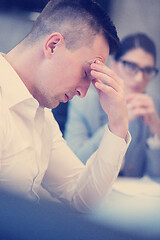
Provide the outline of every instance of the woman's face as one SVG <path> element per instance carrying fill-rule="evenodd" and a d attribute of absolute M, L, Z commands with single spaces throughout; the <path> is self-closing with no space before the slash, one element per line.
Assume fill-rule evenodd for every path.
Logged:
<path fill-rule="evenodd" d="M 155 71 L 154 65 L 155 65 L 154 59 L 152 55 L 140 48 L 136 48 L 129 51 L 124 55 L 121 57 L 119 61 L 112 60 L 111 63 L 111 67 L 124 81 L 125 86 L 126 94 L 135 93 L 141 93 L 145 90 Z"/>

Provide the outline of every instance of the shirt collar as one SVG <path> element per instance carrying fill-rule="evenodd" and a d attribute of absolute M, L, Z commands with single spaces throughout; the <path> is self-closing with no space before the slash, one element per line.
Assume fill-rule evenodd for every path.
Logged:
<path fill-rule="evenodd" d="M 9 107 L 11 107 L 23 101 L 30 99 L 31 99 L 37 108 L 39 104 L 37 100 L 33 98 L 33 97 L 28 90 L 16 72 L 4 57 L 2 53 L 0 53 L 0 85 L 2 94 L 4 95 L 7 101 Z"/>

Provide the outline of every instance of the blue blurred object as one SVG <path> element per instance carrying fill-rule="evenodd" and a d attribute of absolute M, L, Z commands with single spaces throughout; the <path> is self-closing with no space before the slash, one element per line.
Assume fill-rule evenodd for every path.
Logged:
<path fill-rule="evenodd" d="M 0 8 L 6 9 L 8 10 L 13 9 L 20 10 L 37 11 L 41 11 L 48 2 L 50 0 L 38 0 L 40 1 L 34 0 L 1 0 L 0 3 Z"/>
<path fill-rule="evenodd" d="M 56 108 L 52 109 L 52 112 L 55 118 L 59 125 L 61 131 L 64 136 L 65 124 L 67 119 L 68 111 L 68 102 L 66 103 L 60 103 Z"/>
<path fill-rule="evenodd" d="M 94 223 L 86 218 L 84 214 L 79 213 L 65 205 L 58 203 L 44 200 L 39 204 L 30 202 L 13 195 L 4 192 L 0 192 L 0 239 L 7 240 L 73 240 L 135 240 L 144 240 L 144 238 L 135 237 L 135 234 L 130 235 L 114 229 Z"/>
<path fill-rule="evenodd" d="M 18 0 L 0 0 L 0 8 L 7 9 L 7 10 L 10 9 L 24 10 L 31 11 L 41 11 L 44 7 L 49 1 L 49 0 Z M 108 1 L 102 0 L 97 0 L 97 2 L 105 8 L 108 9 L 111 1 L 109 0 Z"/>

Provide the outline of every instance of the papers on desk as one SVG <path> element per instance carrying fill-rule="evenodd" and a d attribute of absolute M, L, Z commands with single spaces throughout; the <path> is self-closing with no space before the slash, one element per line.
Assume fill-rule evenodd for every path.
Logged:
<path fill-rule="evenodd" d="M 113 191 L 114 190 L 126 195 L 137 196 L 141 196 L 143 195 L 151 197 L 160 197 L 160 183 L 156 182 L 149 178 L 150 177 L 145 176 L 145 177 L 139 179 L 135 178 L 118 178 L 113 187 Z"/>

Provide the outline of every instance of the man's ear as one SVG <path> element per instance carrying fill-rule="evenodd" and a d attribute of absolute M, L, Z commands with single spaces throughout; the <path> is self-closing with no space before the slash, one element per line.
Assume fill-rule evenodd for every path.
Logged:
<path fill-rule="evenodd" d="M 62 35 L 60 33 L 56 32 L 52 34 L 46 39 L 44 46 L 44 53 L 47 58 L 50 58 L 53 54 L 56 48 L 62 45 L 63 43 L 64 45 L 64 39 Z"/>

